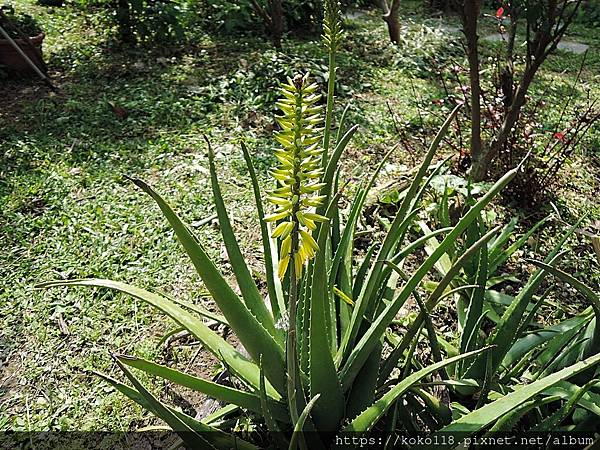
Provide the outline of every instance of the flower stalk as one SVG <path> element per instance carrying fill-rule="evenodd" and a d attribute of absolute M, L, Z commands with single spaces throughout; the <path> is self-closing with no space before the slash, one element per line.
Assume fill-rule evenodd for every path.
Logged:
<path fill-rule="evenodd" d="M 304 265 L 315 256 L 319 248 L 311 233 L 316 228 L 316 224 L 327 219 L 316 213 L 315 209 L 322 204 L 324 198 L 317 193 L 324 186 L 320 181 L 323 171 L 321 164 L 322 153 L 320 129 L 322 107 L 316 104 L 321 96 L 315 93 L 317 85 L 308 83 L 308 74 L 295 76 L 282 86 L 283 98 L 276 104 L 283 114 L 276 118 L 282 130 L 276 133 L 275 138 L 283 147 L 274 153 L 280 165 L 270 173 L 277 182 L 277 187 L 269 192 L 268 200 L 276 207 L 275 212 L 264 219 L 266 221 L 279 221 L 271 236 L 280 240 L 278 275 L 282 280 L 289 271 L 289 289 L 288 312 L 289 326 L 286 339 L 287 391 L 291 418 L 294 425 L 298 421 L 299 412 L 303 407 L 304 399 L 299 382 L 299 372 L 297 352 L 296 325 L 298 293 L 298 282 L 302 276 Z"/>
<path fill-rule="evenodd" d="M 336 54 L 340 44 L 342 35 L 342 26 L 340 5 L 337 0 L 324 0 L 324 7 L 323 38 L 328 51 L 329 66 L 328 81 L 327 104 L 323 140 L 323 151 L 322 166 L 326 167 L 328 160 L 328 154 L 330 143 L 331 128 L 333 116 L 334 97 L 336 73 Z"/>

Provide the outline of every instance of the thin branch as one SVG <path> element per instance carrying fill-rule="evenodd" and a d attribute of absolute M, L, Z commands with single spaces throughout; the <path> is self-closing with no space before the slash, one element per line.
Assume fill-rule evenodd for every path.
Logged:
<path fill-rule="evenodd" d="M 252 6 L 254 10 L 264 21 L 268 27 L 272 27 L 272 19 L 271 17 L 263 7 L 259 4 L 257 0 L 251 0 Z"/>

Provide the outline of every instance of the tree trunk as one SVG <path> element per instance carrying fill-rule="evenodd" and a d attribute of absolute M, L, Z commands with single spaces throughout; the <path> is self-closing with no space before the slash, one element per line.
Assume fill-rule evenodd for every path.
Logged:
<path fill-rule="evenodd" d="M 120 41 L 124 43 L 133 44 L 137 41 L 133 30 L 133 21 L 132 21 L 130 4 L 128 0 L 116 0 L 116 15 L 118 27 L 119 37 Z"/>
<path fill-rule="evenodd" d="M 479 181 L 484 179 L 490 164 L 499 153 L 501 149 L 505 147 L 514 127 L 519 119 L 522 107 L 525 103 L 526 95 L 530 85 L 539 67 L 539 63 L 534 65 L 527 67 L 515 94 L 513 102 L 505 117 L 499 132 L 492 142 L 487 150 L 478 161 L 473 160 L 471 174 L 474 180 Z"/>
<path fill-rule="evenodd" d="M 268 0 L 268 11 L 256 0 L 251 0 L 252 7 L 257 15 L 262 18 L 266 27 L 268 34 L 270 34 L 273 44 L 276 49 L 280 50 L 282 45 L 282 40 L 284 25 L 284 21 L 282 0 Z"/>
<path fill-rule="evenodd" d="M 469 66 L 470 96 L 471 135 L 470 140 L 470 148 L 471 158 L 474 166 L 479 165 L 483 157 L 482 153 L 481 130 L 481 91 L 479 71 L 478 37 L 477 33 L 478 21 L 480 13 L 482 0 L 465 0 L 462 14 L 463 28 L 466 40 L 467 48 L 467 55 Z"/>
<path fill-rule="evenodd" d="M 389 36 L 392 43 L 398 45 L 400 41 L 400 27 L 399 22 L 397 16 L 389 16 L 387 15 L 382 17 L 387 24 Z"/>
<path fill-rule="evenodd" d="M 400 24 L 398 18 L 398 13 L 400 5 L 400 0 L 393 0 L 391 6 L 387 4 L 387 0 L 380 0 L 381 6 L 384 12 L 383 19 L 386 22 L 391 43 L 398 45 L 400 41 Z"/>
<path fill-rule="evenodd" d="M 500 76 L 500 81 L 504 106 L 508 109 L 512 105 L 514 98 L 514 50 L 517 28 L 517 23 L 516 10 L 511 7 L 511 22 L 509 30 L 506 52 L 506 57 L 505 66 Z"/>
<path fill-rule="evenodd" d="M 273 44 L 276 48 L 280 50 L 282 46 L 282 40 L 284 24 L 283 13 L 282 0 L 270 0 L 271 9 L 271 29 Z"/>
<path fill-rule="evenodd" d="M 526 67 L 516 90 L 513 95 L 514 86 L 512 62 L 516 31 L 516 9 L 510 7 L 513 23 L 511 27 L 507 51 L 507 71 L 511 71 L 504 87 L 506 108 L 505 116 L 499 131 L 489 145 L 482 149 L 479 154 L 472 153 L 471 177 L 476 181 L 484 179 L 491 163 L 506 146 L 518 122 L 522 108 L 525 103 L 527 92 L 539 68 L 551 52 L 555 50 L 574 17 L 582 1 L 576 0 L 574 6 L 568 9 L 559 9 L 559 4 L 557 0 L 549 0 L 545 10 L 543 22 L 532 21 L 527 16 L 527 44 Z M 475 0 L 465 0 L 463 19 L 465 23 L 465 33 L 469 44 L 469 31 L 473 32 L 472 28 L 467 30 L 468 18 L 473 16 L 467 13 L 467 5 L 479 2 Z M 471 72 L 471 81 L 473 87 L 473 65 L 469 56 L 469 60 Z M 509 80 L 511 85 L 509 93 L 508 84 Z M 469 53 L 472 49 L 469 45 Z"/>

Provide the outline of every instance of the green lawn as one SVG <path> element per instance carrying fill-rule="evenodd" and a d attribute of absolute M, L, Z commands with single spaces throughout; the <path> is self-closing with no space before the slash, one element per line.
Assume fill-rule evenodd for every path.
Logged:
<path fill-rule="evenodd" d="M 265 38 L 196 35 L 191 44 L 176 49 L 132 50 L 112 45 L 112 32 L 96 14 L 85 14 L 70 7 L 49 11 L 28 0 L 18 0 L 16 5 L 38 16 L 47 32 L 45 51 L 59 94 L 52 94 L 35 82 L 18 84 L 6 82 L 0 89 L 0 270 L 0 428 L 16 430 L 126 430 L 153 422 L 151 418 L 88 372 L 94 370 L 117 375 L 108 351 L 131 353 L 207 375 L 218 370 L 188 337 L 165 344 L 160 338 L 176 327 L 146 305 L 110 292 L 78 289 L 35 290 L 34 283 L 55 278 L 103 277 L 154 288 L 179 298 L 213 306 L 202 294 L 202 286 L 155 204 L 122 176 L 140 176 L 161 192 L 195 230 L 220 266 L 228 269 L 216 222 L 204 220 L 213 215 L 204 134 L 210 138 L 217 150 L 222 189 L 243 248 L 257 278 L 262 277 L 259 232 L 247 172 L 236 140 L 243 136 L 248 142 L 261 179 L 267 183 L 267 169 L 273 162 L 274 103 L 277 84 L 296 71 L 310 70 L 321 84 L 327 66 L 318 36 L 286 39 L 283 54 L 273 51 Z M 445 63 L 459 57 L 458 35 L 439 29 L 441 22 L 408 13 L 404 18 L 406 43 L 399 49 L 390 48 L 378 11 L 369 11 L 350 22 L 340 61 L 340 105 L 352 102 L 349 121 L 361 124 L 361 133 L 351 146 L 345 163 L 347 179 L 359 180 L 398 139 L 396 126 L 412 141 L 429 138 L 451 107 L 434 103 L 445 93 L 430 69 L 432 53 Z M 587 210 L 591 220 L 600 219 L 598 164 L 599 130 L 595 129 L 581 147 L 558 183 L 556 207 L 567 222 Z M 557 80 L 547 97 L 549 120 L 555 120 L 565 92 L 577 75 L 581 57 L 562 53 L 552 57 L 534 90 L 550 80 Z M 565 262 L 575 275 L 598 287 L 598 264 L 588 243 L 579 235 L 572 243 L 576 256 Z M 598 33 L 579 28 L 576 38 L 592 45 L 582 80 L 600 100 L 600 62 Z M 401 146 L 384 171 L 388 180 L 410 169 L 421 150 L 417 144 L 412 154 Z M 160 386 L 150 384 L 162 397 L 183 407 L 197 406 L 198 398 Z M 563 223 L 555 222 L 539 239 L 537 250 L 546 250 Z M 111 105 L 126 109 L 127 118 L 118 118 Z M 496 206 L 501 218 L 514 209 Z M 484 44 L 485 55 L 494 54 L 494 44 Z M 552 209 L 547 209 L 522 214 L 539 216 Z M 446 23 L 456 25 L 456 18 L 447 18 Z"/>

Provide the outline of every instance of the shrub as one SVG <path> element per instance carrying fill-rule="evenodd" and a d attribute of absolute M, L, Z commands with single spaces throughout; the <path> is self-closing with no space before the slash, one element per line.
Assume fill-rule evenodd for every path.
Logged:
<path fill-rule="evenodd" d="M 105 10 L 117 29 L 118 38 L 121 42 L 130 44 L 155 42 L 165 43 L 184 40 L 185 36 L 183 24 L 184 12 L 187 4 L 178 0 L 78 0 L 79 5 L 84 8 L 101 8 Z"/>
<path fill-rule="evenodd" d="M 256 30 L 256 23 L 260 20 L 257 16 L 252 4 L 251 0 L 246 0 L 238 2 L 230 2 L 222 0 L 207 2 L 207 7 L 208 13 L 211 19 L 207 26 L 227 32 L 251 31 Z M 315 19 L 321 16 L 321 11 L 318 7 L 318 2 L 302 0 L 290 0 L 283 3 L 284 11 L 284 17 L 289 30 L 301 30 L 305 33 L 309 30 L 315 31 Z M 266 1 L 262 2 L 258 1 L 258 5 L 268 11 L 268 6 Z"/>

